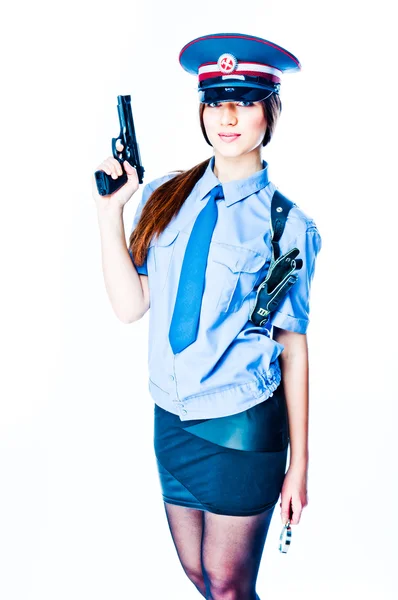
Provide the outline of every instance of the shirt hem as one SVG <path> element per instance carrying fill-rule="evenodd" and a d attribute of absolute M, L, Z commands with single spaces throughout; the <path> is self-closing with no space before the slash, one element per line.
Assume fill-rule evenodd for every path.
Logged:
<path fill-rule="evenodd" d="M 242 384 L 232 385 L 222 389 L 202 393 L 182 399 L 171 398 L 170 394 L 165 391 L 149 378 L 149 393 L 156 404 L 165 410 L 179 416 L 181 421 L 196 419 L 204 419 L 228 416 L 242 412 L 251 408 L 270 397 L 281 383 L 281 368 L 271 372 L 254 374 L 255 379 Z"/>

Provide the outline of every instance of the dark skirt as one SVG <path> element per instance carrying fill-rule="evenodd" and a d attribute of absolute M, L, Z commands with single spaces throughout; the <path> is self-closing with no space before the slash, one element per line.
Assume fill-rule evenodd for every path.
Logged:
<path fill-rule="evenodd" d="M 282 382 L 271 396 L 248 410 L 232 415 L 210 419 L 180 420 L 179 416 L 165 410 L 154 404 L 154 446 L 163 498 L 165 502 L 225 515 L 244 516 L 258 514 L 274 506 L 278 500 L 284 479 L 289 440 L 286 402 Z"/>

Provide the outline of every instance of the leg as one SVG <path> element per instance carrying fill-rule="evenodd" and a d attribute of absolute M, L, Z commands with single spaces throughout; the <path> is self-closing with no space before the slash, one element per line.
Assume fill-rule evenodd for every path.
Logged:
<path fill-rule="evenodd" d="M 264 545 L 275 505 L 268 510 L 254 516 L 227 516 L 206 512 L 204 516 L 204 531 L 202 549 L 202 559 L 208 600 L 260 600 L 256 593 L 255 586 Z"/>
<path fill-rule="evenodd" d="M 176 550 L 182 566 L 186 574 L 196 587 L 205 598 L 206 592 L 201 563 L 201 550 L 203 527 L 203 511 L 172 504 L 164 502 L 167 519 Z"/>

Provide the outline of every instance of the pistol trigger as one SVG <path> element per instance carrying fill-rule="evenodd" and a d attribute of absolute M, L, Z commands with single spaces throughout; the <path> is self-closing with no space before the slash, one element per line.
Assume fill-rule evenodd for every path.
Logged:
<path fill-rule="evenodd" d="M 122 162 L 123 155 L 124 145 L 121 140 L 120 136 L 116 138 L 112 138 L 112 151 L 114 158 L 115 158 L 121 162 Z M 122 150 L 117 150 L 117 145 L 122 146 Z"/>

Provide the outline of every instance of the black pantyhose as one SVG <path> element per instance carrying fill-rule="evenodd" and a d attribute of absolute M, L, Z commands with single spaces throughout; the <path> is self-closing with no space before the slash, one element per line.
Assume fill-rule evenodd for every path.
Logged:
<path fill-rule="evenodd" d="M 275 506 L 261 514 L 250 516 L 226 516 L 170 504 L 164 503 L 170 531 L 182 566 L 186 574 L 206 600 L 260 600 L 255 589 L 257 577 L 264 545 Z"/>

